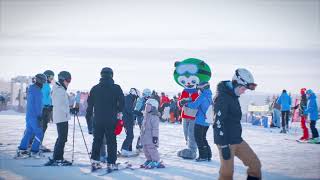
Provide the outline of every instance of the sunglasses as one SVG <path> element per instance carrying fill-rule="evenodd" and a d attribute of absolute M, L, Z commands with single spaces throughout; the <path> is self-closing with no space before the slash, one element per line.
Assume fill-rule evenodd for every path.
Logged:
<path fill-rule="evenodd" d="M 245 86 L 247 89 L 254 90 L 255 90 L 255 89 L 257 86 L 257 84 L 253 83 L 249 83 Z"/>

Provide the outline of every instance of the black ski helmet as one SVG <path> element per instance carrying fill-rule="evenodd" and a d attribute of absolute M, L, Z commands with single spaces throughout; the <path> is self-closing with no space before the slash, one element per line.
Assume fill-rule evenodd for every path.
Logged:
<path fill-rule="evenodd" d="M 37 74 L 35 77 L 35 82 L 41 84 L 43 84 L 47 82 L 47 78 L 46 75 L 42 74 Z"/>
<path fill-rule="evenodd" d="M 108 67 L 104 67 L 101 71 L 100 75 L 101 73 L 101 77 L 109 77 L 113 78 L 113 70 L 112 69 Z"/>
<path fill-rule="evenodd" d="M 51 70 L 47 70 L 43 73 L 48 77 L 52 76 L 53 77 L 54 76 L 54 72 Z"/>
<path fill-rule="evenodd" d="M 67 71 L 61 71 L 58 75 L 58 79 L 63 81 L 66 80 L 68 82 L 72 81 L 71 80 L 71 74 Z"/>

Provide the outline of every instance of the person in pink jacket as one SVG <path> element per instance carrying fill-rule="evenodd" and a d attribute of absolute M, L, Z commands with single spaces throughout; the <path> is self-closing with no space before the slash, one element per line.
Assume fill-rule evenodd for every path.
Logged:
<path fill-rule="evenodd" d="M 160 114 L 158 111 L 158 107 L 159 105 L 157 100 L 149 98 L 146 102 L 145 110 L 144 114 L 144 118 L 142 123 L 141 134 L 140 136 L 142 145 L 143 145 L 143 149 L 146 159 L 145 163 L 141 165 L 141 168 L 151 169 L 154 168 L 164 168 L 164 165 L 160 162 L 160 158 L 158 150 L 159 144 L 159 118 Z"/>

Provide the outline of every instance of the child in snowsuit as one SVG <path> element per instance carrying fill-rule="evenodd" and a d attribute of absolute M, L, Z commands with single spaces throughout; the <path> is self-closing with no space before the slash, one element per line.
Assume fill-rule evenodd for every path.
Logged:
<path fill-rule="evenodd" d="M 306 91 L 307 98 L 308 100 L 307 104 L 307 108 L 305 110 L 305 115 L 308 115 L 308 119 L 310 122 L 310 127 L 312 134 L 312 139 L 310 140 L 312 143 L 316 143 L 320 142 L 319 138 L 319 134 L 317 129 L 316 128 L 316 123 L 318 119 L 318 107 L 315 93 L 310 89 Z"/>
<path fill-rule="evenodd" d="M 146 161 L 142 166 L 141 164 L 141 168 L 145 168 L 149 169 L 154 168 L 164 168 L 163 164 L 161 164 L 160 159 L 160 157 L 157 149 L 159 145 L 158 139 L 159 135 L 159 120 L 158 103 L 155 99 L 147 99 L 146 103 L 143 122 L 142 121 L 141 135 L 140 135 L 142 146 L 143 144 L 143 149 L 145 156 L 147 160 Z"/>

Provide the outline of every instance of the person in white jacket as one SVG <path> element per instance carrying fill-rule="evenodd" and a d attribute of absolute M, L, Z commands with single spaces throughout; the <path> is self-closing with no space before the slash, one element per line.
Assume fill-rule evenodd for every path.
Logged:
<path fill-rule="evenodd" d="M 67 142 L 68 132 L 68 120 L 71 120 L 69 105 L 67 90 L 67 88 L 71 81 L 71 75 L 69 72 L 65 71 L 61 71 L 58 75 L 58 80 L 53 87 L 52 92 L 53 117 L 53 123 L 55 123 L 57 127 L 58 137 L 55 144 L 53 155 L 53 159 L 49 159 L 49 163 L 48 161 L 45 165 L 49 166 L 53 166 L 57 165 L 60 166 L 64 166 L 71 165 L 72 163 L 66 160 L 64 160 L 64 156 L 63 158 L 65 143 Z"/>

